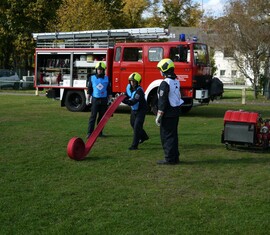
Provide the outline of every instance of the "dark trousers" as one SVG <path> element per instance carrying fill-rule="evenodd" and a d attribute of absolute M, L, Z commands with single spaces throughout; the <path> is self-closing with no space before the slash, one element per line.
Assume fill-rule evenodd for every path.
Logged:
<path fill-rule="evenodd" d="M 145 140 L 149 138 L 147 134 L 143 128 L 143 126 L 145 118 L 146 113 L 144 112 L 131 111 L 130 122 L 131 127 L 132 125 L 133 131 L 133 138 L 132 147 L 138 147 L 140 140 Z"/>
<path fill-rule="evenodd" d="M 104 115 L 106 111 L 108 106 L 107 105 L 107 99 L 99 99 L 93 98 L 92 103 L 91 110 L 91 114 L 89 120 L 88 130 L 88 134 L 90 134 L 94 131 L 95 127 L 96 119 L 98 124 Z M 101 133 L 99 134 L 102 134 L 102 130 Z"/>
<path fill-rule="evenodd" d="M 165 156 L 165 160 L 169 162 L 178 162 L 179 160 L 178 138 L 178 127 L 179 117 L 163 117 L 161 121 L 160 131 L 161 141 Z"/>

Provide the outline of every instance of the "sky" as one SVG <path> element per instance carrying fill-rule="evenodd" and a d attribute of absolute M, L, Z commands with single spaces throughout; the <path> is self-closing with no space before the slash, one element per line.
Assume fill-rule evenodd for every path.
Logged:
<path fill-rule="evenodd" d="M 227 0 L 193 0 L 193 2 L 198 3 L 202 6 L 204 11 L 206 15 L 210 12 L 215 16 L 221 16 L 223 13 L 223 8 L 226 1 Z"/>
<path fill-rule="evenodd" d="M 200 4 L 200 7 L 203 8 L 205 15 L 209 15 L 217 17 L 223 16 L 223 8 L 227 0 L 192 0 L 193 3 L 197 3 Z M 149 12 L 144 12 L 144 16 L 149 16 Z"/>

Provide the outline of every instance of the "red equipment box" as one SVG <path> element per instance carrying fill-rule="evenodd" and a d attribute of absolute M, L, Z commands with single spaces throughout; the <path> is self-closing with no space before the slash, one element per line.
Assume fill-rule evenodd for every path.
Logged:
<path fill-rule="evenodd" d="M 226 121 L 227 122 L 240 122 L 256 124 L 258 120 L 259 116 L 259 114 L 255 112 L 251 112 L 241 111 L 237 111 L 227 110 L 224 117 L 224 125 Z"/>
<path fill-rule="evenodd" d="M 248 112 L 241 110 L 237 111 L 227 110 L 224 116 L 224 129 L 222 132 L 222 138 L 221 142 L 226 144 L 227 147 L 229 144 L 234 145 L 238 144 L 240 145 L 255 146 L 259 147 L 268 148 L 269 146 L 270 134 L 269 132 L 270 128 L 270 124 L 269 120 L 262 120 L 260 114 L 256 112 Z"/>

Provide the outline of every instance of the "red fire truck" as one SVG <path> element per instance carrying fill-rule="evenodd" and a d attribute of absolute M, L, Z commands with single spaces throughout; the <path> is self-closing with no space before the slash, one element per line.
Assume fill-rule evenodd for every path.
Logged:
<path fill-rule="evenodd" d="M 174 36 L 170 34 L 164 28 L 141 28 L 139 29 L 99 30 L 74 32 L 42 33 L 36 33 L 32 35 L 36 41 L 35 62 L 35 86 L 37 90 L 43 89 L 47 89 L 47 97 L 61 99 L 61 106 L 65 106 L 69 111 L 82 111 L 87 108 L 86 101 L 87 84 L 89 76 L 95 72 L 95 66 L 98 61 L 104 61 L 107 66 L 106 74 L 110 77 L 111 81 L 113 94 L 116 95 L 125 91 L 128 80 L 128 76 L 133 72 L 139 72 L 142 76 L 142 87 L 144 88 L 146 99 L 150 109 L 154 112 L 156 111 L 157 93 L 157 89 L 162 80 L 162 78 L 156 66 L 159 61 L 164 58 L 171 58 L 175 63 L 175 72 L 181 84 L 181 90 L 182 98 L 185 102 L 182 108 L 182 112 L 187 112 L 192 108 L 194 99 L 202 104 L 208 104 L 216 95 L 220 95 L 220 91 L 216 91 L 211 74 L 211 70 L 207 45 L 194 40 L 188 41 L 181 34 L 181 40 L 177 41 L 167 41 Z"/>

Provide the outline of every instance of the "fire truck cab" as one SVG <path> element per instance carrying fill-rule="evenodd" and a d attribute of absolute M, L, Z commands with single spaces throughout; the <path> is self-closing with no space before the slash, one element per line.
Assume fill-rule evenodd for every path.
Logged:
<path fill-rule="evenodd" d="M 35 54 L 35 85 L 36 89 L 47 89 L 47 97 L 61 99 L 61 106 L 65 106 L 68 110 L 76 112 L 85 110 L 87 106 L 86 101 L 88 79 L 95 71 L 95 66 L 97 62 L 101 61 L 105 62 L 107 66 L 106 73 L 111 80 L 112 90 L 114 95 L 124 92 L 128 83 L 128 77 L 131 73 L 136 72 L 140 73 L 142 77 L 142 81 L 141 85 L 145 92 L 146 99 L 150 109 L 156 113 L 157 89 L 163 79 L 157 67 L 157 63 L 164 58 L 169 58 L 173 60 L 175 64 L 175 73 L 180 81 L 182 98 L 184 101 L 182 108 L 182 112 L 187 112 L 193 107 L 193 100 L 206 104 L 217 95 L 221 95 L 223 90 L 212 89 L 217 86 L 213 82 L 207 45 L 196 41 L 186 41 L 183 34 L 180 41 L 164 41 L 164 38 L 170 37 L 165 29 L 157 28 L 144 28 L 142 29 L 104 30 L 60 33 L 32 34 L 37 43 Z M 156 42 L 148 42 L 153 38 Z M 133 40 L 140 42 L 127 42 Z M 121 40 L 125 42 L 117 42 Z"/>

